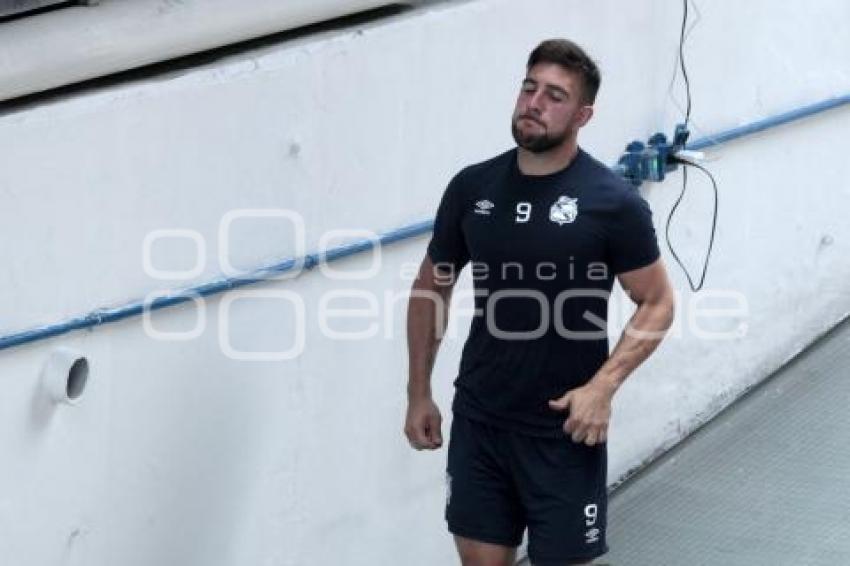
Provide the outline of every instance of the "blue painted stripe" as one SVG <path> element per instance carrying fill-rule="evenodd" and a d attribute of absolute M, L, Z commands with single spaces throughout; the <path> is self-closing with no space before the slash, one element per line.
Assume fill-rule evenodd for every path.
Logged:
<path fill-rule="evenodd" d="M 322 261 L 333 261 L 372 249 L 376 242 L 372 240 L 361 240 L 328 250 L 323 259 L 319 253 L 308 254 L 299 260 L 288 259 L 276 264 L 260 267 L 242 276 L 217 279 L 197 286 L 175 291 L 169 295 L 155 298 L 146 306 L 144 301 L 136 301 L 113 308 L 102 308 L 72 319 L 6 335 L 0 337 L 0 350 L 57 336 L 76 330 L 84 329 L 140 315 L 147 309 L 153 311 L 190 301 L 193 297 L 208 296 L 269 279 L 298 267 L 303 260 L 303 269 L 312 269 Z M 687 145 L 687 149 L 698 150 L 713 146 L 772 128 L 850 103 L 850 93 L 839 97 L 832 98 L 695 140 Z M 430 232 L 433 227 L 433 219 L 412 224 L 378 235 L 377 242 L 383 245 L 405 240 Z"/>

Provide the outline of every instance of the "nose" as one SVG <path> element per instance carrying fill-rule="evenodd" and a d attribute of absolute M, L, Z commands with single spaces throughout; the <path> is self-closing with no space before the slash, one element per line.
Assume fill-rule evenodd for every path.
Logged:
<path fill-rule="evenodd" d="M 542 109 L 542 91 L 535 91 L 531 96 L 528 101 L 527 109 L 528 113 L 536 116 L 540 116 Z"/>

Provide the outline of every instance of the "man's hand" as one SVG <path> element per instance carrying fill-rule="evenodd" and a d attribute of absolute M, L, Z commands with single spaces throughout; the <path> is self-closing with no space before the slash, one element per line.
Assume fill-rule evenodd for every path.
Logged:
<path fill-rule="evenodd" d="M 442 444 L 442 438 L 440 429 L 442 421 L 440 411 L 430 396 L 409 399 L 409 401 L 404 431 L 412 447 L 418 450 L 427 449 L 438 449 Z"/>
<path fill-rule="evenodd" d="M 549 401 L 550 408 L 560 411 L 569 410 L 569 416 L 563 427 L 566 434 L 570 436 L 575 443 L 583 442 L 589 446 L 606 442 L 611 410 L 612 390 L 592 381 L 585 385 L 569 391 L 558 399 Z"/>

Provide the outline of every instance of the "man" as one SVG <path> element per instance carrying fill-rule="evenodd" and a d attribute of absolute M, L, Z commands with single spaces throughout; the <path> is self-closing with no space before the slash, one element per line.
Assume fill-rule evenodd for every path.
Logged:
<path fill-rule="evenodd" d="M 606 444 L 612 397 L 625 378 L 651 354 L 673 321 L 674 297 L 659 253 L 650 208 L 637 191 L 577 145 L 578 130 L 589 122 L 601 77 L 595 64 L 578 45 L 566 40 L 546 40 L 532 51 L 512 118 L 512 133 L 518 147 L 489 160 L 464 169 L 451 180 L 439 205 L 432 238 L 413 287 L 408 308 L 409 383 L 405 435 L 415 449 L 436 449 L 442 445 L 440 412 L 431 397 L 430 374 L 447 320 L 449 300 L 458 272 L 471 261 L 476 312 L 463 350 L 452 408 L 453 416 L 448 453 L 446 519 L 464 566 L 504 566 L 515 563 L 515 551 L 527 526 L 529 558 L 534 566 L 585 564 L 607 551 Z M 606 326 L 608 299 L 615 278 L 638 307 L 610 356 Z"/>

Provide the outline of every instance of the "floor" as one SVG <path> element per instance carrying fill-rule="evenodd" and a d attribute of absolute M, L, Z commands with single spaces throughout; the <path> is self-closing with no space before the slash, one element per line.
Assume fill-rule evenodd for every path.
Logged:
<path fill-rule="evenodd" d="M 680 445 L 618 488 L 611 497 L 609 535 L 610 552 L 595 564 L 673 566 L 850 565 L 850 320 L 846 320 L 757 388 L 750 392 Z"/>

